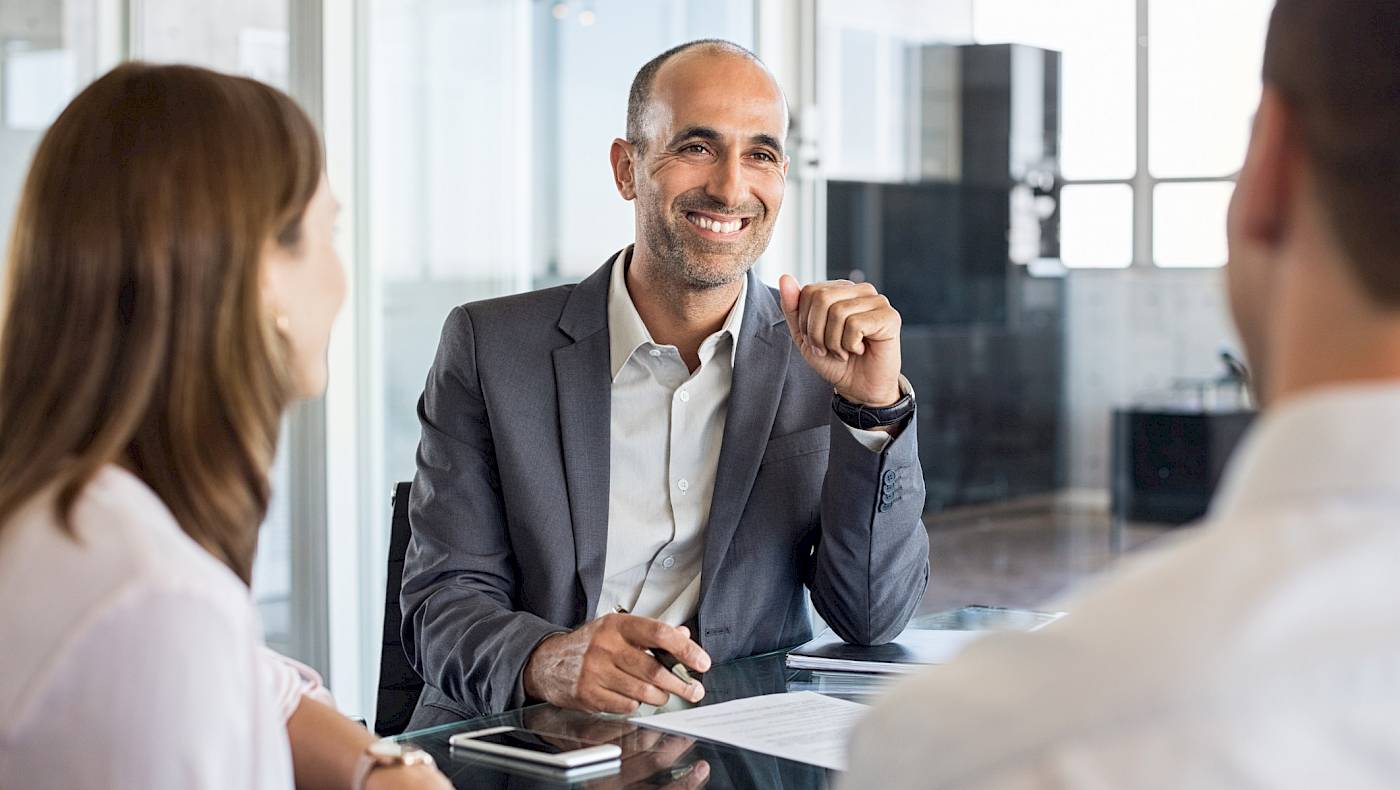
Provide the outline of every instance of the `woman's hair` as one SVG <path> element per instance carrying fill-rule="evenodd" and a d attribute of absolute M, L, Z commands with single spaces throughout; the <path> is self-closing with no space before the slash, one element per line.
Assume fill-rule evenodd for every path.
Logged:
<path fill-rule="evenodd" d="M 121 65 L 86 88 L 62 113 L 41 141 L 25 184 L 13 231 L 0 325 L 0 526 L 41 490 L 56 485 L 58 516 L 70 530 L 69 514 L 81 490 L 105 464 L 120 463 L 141 478 L 168 507 L 183 530 L 248 582 L 261 521 L 269 500 L 269 475 L 281 416 L 292 395 L 289 350 L 263 300 L 261 263 L 270 245 L 298 248 L 303 215 L 319 184 L 323 165 L 319 137 L 307 116 L 283 93 L 257 82 L 190 66 Z"/>

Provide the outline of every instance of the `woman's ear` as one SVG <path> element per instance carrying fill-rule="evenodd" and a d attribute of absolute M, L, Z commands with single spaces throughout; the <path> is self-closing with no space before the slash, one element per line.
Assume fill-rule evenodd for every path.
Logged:
<path fill-rule="evenodd" d="M 280 334 L 287 336 L 290 330 L 290 323 L 284 305 L 289 303 L 287 290 L 291 287 L 287 275 L 291 255 L 287 249 L 270 239 L 263 247 L 259 265 L 259 276 L 263 314 L 267 316 Z"/>

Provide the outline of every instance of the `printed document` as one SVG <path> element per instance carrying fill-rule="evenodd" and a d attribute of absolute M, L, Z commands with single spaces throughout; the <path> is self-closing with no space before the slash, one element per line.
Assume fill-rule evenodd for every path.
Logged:
<path fill-rule="evenodd" d="M 672 733 L 714 741 L 760 753 L 836 770 L 845 770 L 847 741 L 855 722 L 869 709 L 865 705 L 822 695 L 810 691 L 759 696 L 706 705 L 686 710 L 632 718 L 635 724 Z"/>

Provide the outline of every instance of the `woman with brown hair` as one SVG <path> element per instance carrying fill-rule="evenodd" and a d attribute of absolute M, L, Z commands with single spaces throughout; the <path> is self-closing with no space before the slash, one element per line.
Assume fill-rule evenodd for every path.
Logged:
<path fill-rule="evenodd" d="M 320 141 L 311 123 L 288 97 L 260 83 L 189 67 L 127 64 L 91 84 L 59 116 L 37 149 L 16 216 L 0 313 L 0 587 L 0 787 L 272 788 L 298 786 L 391 788 L 447 786 L 424 754 L 394 754 L 331 707 L 315 673 L 267 651 L 248 587 L 281 415 L 292 401 L 322 392 L 329 332 L 345 293 L 344 274 L 331 242 L 336 206 L 324 179 Z"/>

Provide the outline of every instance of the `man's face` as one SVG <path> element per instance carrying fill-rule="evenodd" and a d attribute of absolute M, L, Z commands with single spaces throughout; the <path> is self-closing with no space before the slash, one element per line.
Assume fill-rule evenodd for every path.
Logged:
<path fill-rule="evenodd" d="M 768 73 L 759 65 L 737 55 L 699 50 L 677 54 L 657 73 L 644 126 L 644 150 L 635 152 L 633 167 L 639 240 L 677 282 L 690 289 L 705 289 L 728 285 L 744 275 L 768 246 L 783 197 L 788 161 L 783 148 L 787 122 L 784 98 Z"/>

